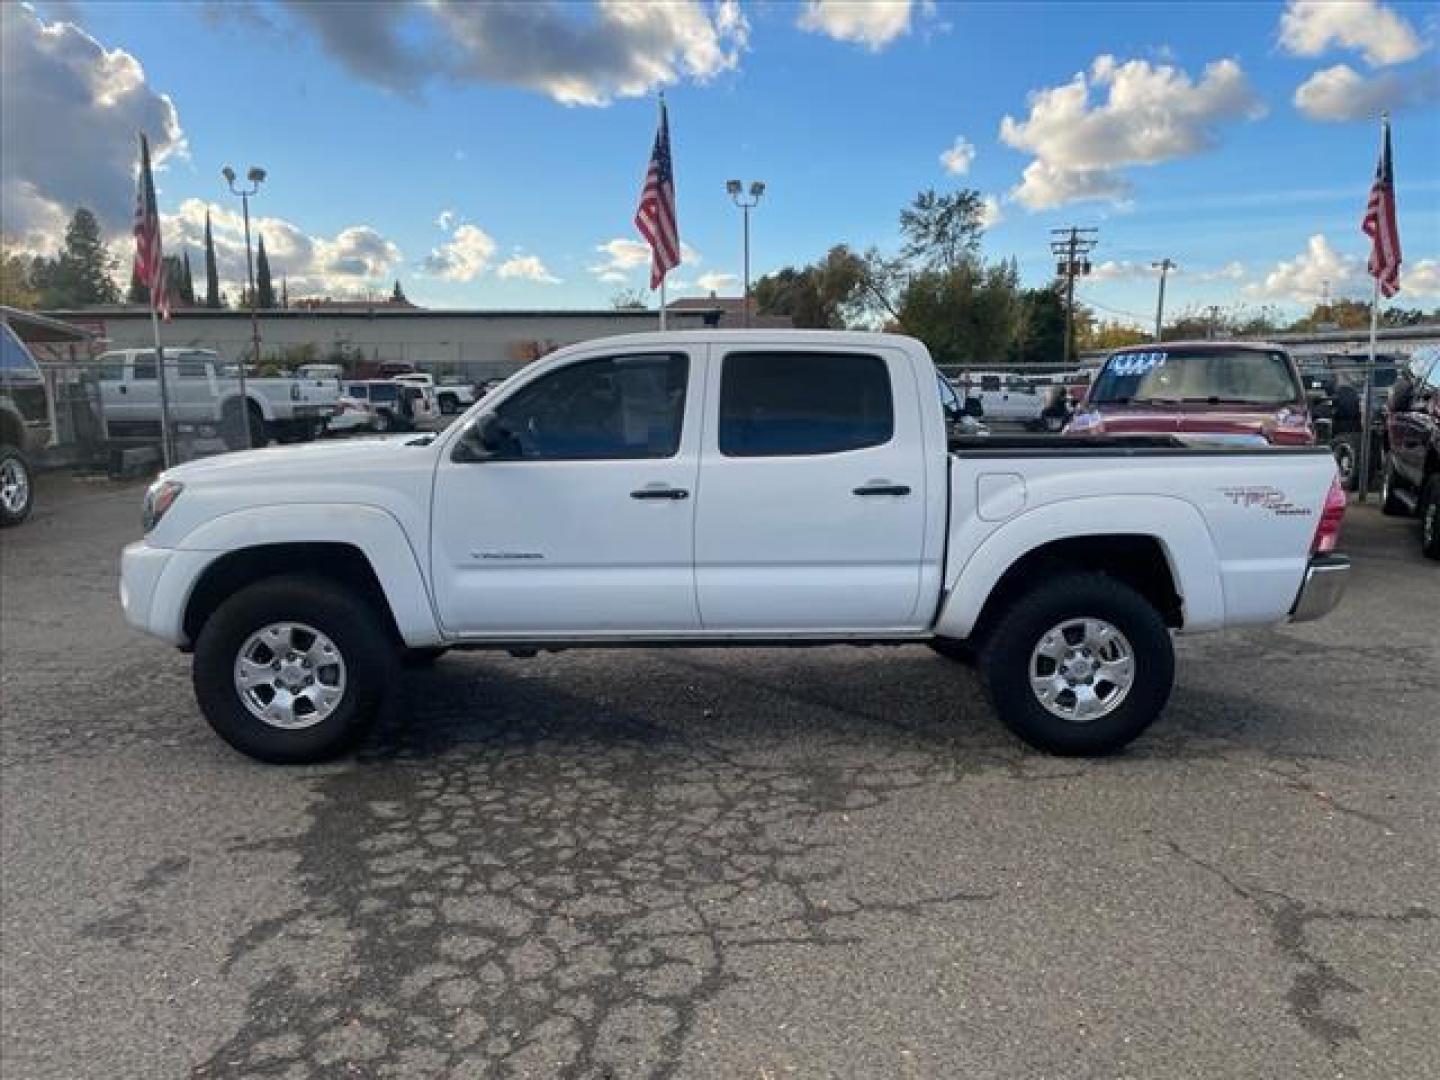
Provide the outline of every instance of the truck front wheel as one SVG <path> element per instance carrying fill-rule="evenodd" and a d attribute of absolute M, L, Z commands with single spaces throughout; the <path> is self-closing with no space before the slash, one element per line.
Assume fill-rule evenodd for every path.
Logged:
<path fill-rule="evenodd" d="M 1033 747 L 1062 756 L 1097 755 L 1119 751 L 1144 731 L 1162 712 L 1173 686 L 1174 660 L 1171 637 L 1159 612 L 1137 591 L 1103 574 L 1071 574 L 1053 580 L 1021 596 L 998 619 L 986 641 L 980 662 L 996 712 L 1009 729 Z"/>
<path fill-rule="evenodd" d="M 256 760 L 286 764 L 311 763 L 333 758 L 353 745 L 379 713 L 397 674 L 397 651 L 374 609 L 342 586 L 315 576 L 281 576 L 262 581 L 233 594 L 207 620 L 194 646 L 193 683 L 199 704 L 212 728 L 230 745 Z"/>

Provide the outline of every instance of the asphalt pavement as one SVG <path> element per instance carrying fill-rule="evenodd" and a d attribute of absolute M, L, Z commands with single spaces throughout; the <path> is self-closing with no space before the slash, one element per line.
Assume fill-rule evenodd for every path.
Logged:
<path fill-rule="evenodd" d="M 118 548 L 138 534 L 140 486 L 43 478 L 34 519 L 0 535 L 0 1068 L 9 1078 L 224 1077 L 948 1077 L 1435 1077 L 1440 1066 L 1440 566 L 1420 559 L 1413 524 L 1354 509 L 1344 539 L 1358 566 L 1343 609 L 1321 623 L 1181 640 L 1178 686 L 1166 717 L 1124 756 L 1098 761 L 1055 760 L 1024 749 L 998 727 L 971 672 L 922 648 L 577 652 L 526 659 L 463 653 L 406 678 L 400 710 L 350 759 L 320 768 L 284 769 L 250 763 L 212 737 L 192 701 L 187 657 L 124 627 L 115 594 Z"/>

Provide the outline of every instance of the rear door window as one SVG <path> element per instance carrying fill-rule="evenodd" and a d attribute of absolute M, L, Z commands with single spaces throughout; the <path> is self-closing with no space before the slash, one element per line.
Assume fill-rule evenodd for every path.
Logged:
<path fill-rule="evenodd" d="M 894 433 L 894 407 L 889 371 L 882 357 L 850 353 L 756 351 L 728 354 L 724 359 L 721 382 L 718 440 L 721 455 L 736 457 L 820 455 L 850 451 L 889 443 Z"/>
<path fill-rule="evenodd" d="M 36 362 L 23 344 L 8 325 L 0 325 L 0 376 L 7 380 L 30 382 L 40 381 L 42 377 Z"/>

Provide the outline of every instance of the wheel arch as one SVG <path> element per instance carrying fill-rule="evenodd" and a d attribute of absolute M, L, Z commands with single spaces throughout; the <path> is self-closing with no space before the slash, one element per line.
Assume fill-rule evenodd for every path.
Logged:
<path fill-rule="evenodd" d="M 1021 515 L 995 530 L 977 547 L 951 583 L 935 628 L 938 635 L 957 639 L 980 638 L 1000 610 L 1017 595 L 1057 571 L 1082 570 L 1103 572 L 1131 586 L 1152 602 L 1171 628 L 1195 631 L 1218 627 L 1224 620 L 1223 586 L 1214 546 L 1202 517 L 1191 504 L 1171 497 L 1118 497 L 1053 503 Z"/>
<path fill-rule="evenodd" d="M 239 589 L 266 578 L 299 572 L 339 582 L 353 589 L 375 607 L 399 641 L 410 648 L 440 644 L 442 637 L 420 566 L 399 523 L 387 512 L 371 506 L 304 505 L 255 508 L 214 518 L 181 541 L 175 576 L 163 575 L 152 610 L 152 622 L 161 611 L 169 611 L 175 639 L 190 643 L 219 604 Z M 197 572 L 186 570 L 203 561 Z M 334 526 L 343 523 L 343 536 Z"/>

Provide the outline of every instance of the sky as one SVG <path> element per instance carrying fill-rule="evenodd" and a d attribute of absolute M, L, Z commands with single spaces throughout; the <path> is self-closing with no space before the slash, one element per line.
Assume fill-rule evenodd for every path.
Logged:
<path fill-rule="evenodd" d="M 412 301 L 435 308 L 602 308 L 622 289 L 648 290 L 647 255 L 632 224 L 663 90 L 670 112 L 679 224 L 687 261 L 670 276 L 670 295 L 740 294 L 741 216 L 724 191 L 728 178 L 767 184 L 752 218 L 752 274 L 815 260 L 835 243 L 897 251 L 899 210 L 921 189 L 975 188 L 987 198 L 986 258 L 1015 258 L 1027 285 L 1052 279 L 1051 229 L 1097 227 L 1094 271 L 1076 290 L 1102 317 L 1142 325 L 1154 319 L 1157 259 L 1177 263 L 1166 290 L 1170 313 L 1217 304 L 1243 315 L 1271 306 L 1293 315 L 1329 295 L 1368 297 L 1367 242 L 1358 227 L 1376 164 L 1379 111 L 1391 110 L 1404 266 L 1396 306 L 1440 307 L 1440 8 L 1424 3 L 1005 3 L 543 0 L 522 4 L 452 2 L 2 2 L 0 229 L 10 250 L 53 250 L 74 205 L 91 206 L 127 261 L 138 129 L 153 143 L 166 251 L 199 254 L 207 208 L 232 296 L 245 266 L 239 206 L 219 175 L 223 165 L 266 168 L 252 220 L 291 296 L 386 293 L 397 278 Z"/>

